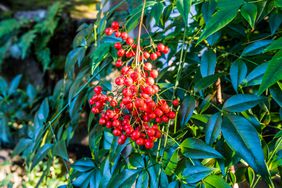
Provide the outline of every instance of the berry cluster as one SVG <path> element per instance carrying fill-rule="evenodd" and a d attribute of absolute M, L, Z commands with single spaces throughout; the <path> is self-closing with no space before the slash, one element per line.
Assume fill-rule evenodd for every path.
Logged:
<path fill-rule="evenodd" d="M 107 28 L 104 33 L 107 35 L 115 34 L 116 37 L 120 37 L 124 40 L 126 44 L 117 43 L 113 46 L 117 49 L 117 54 L 120 58 L 115 63 L 116 67 L 120 67 L 121 75 L 114 80 L 117 86 L 115 91 L 107 95 L 103 94 L 101 85 L 94 88 L 94 95 L 89 102 L 92 107 L 92 112 L 95 114 L 101 114 L 99 121 L 100 124 L 112 129 L 114 135 L 119 137 L 118 142 L 119 144 L 123 144 L 129 136 L 138 145 L 149 149 L 153 148 L 155 141 L 162 136 L 159 127 L 162 123 L 167 123 L 170 119 L 174 119 L 176 115 L 166 100 L 160 98 L 158 94 L 160 88 L 156 85 L 155 80 L 158 76 L 158 71 L 154 69 L 152 64 L 148 62 L 149 58 L 153 61 L 157 59 L 163 53 L 168 53 L 169 49 L 162 44 L 158 44 L 155 52 L 150 53 L 139 48 L 140 52 L 133 50 L 137 47 L 132 38 L 130 38 L 126 32 L 120 32 L 118 22 L 113 22 L 111 28 Z M 179 106 L 179 102 L 176 98 L 171 104 L 174 106 Z M 143 54 L 140 56 L 136 57 L 136 53 Z M 131 61 L 137 59 L 137 61 Z"/>

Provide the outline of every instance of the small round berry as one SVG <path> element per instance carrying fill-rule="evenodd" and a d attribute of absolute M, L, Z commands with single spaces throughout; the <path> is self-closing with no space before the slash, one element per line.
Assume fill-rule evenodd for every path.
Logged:
<path fill-rule="evenodd" d="M 115 80 L 115 83 L 118 85 L 123 85 L 124 83 L 123 79 L 121 77 L 117 77 Z"/>
<path fill-rule="evenodd" d="M 164 49 L 162 52 L 165 54 L 167 54 L 169 51 L 169 49 L 166 45 Z"/>
<path fill-rule="evenodd" d="M 178 106 L 179 105 L 179 101 L 180 100 L 176 99 L 172 101 L 173 106 Z"/>
<path fill-rule="evenodd" d="M 149 71 L 153 70 L 152 69 L 152 64 L 150 63 L 145 63 L 144 66 L 144 70 Z"/>
<path fill-rule="evenodd" d="M 134 40 L 130 37 L 129 36 L 126 40 L 126 42 L 128 45 L 132 45 L 134 42 Z"/>
<path fill-rule="evenodd" d="M 116 30 L 115 35 L 116 37 L 120 37 L 121 36 L 121 32 L 117 31 Z"/>
<path fill-rule="evenodd" d="M 156 70 L 151 70 L 150 72 L 150 76 L 153 78 L 157 78 L 158 76 L 158 71 Z"/>
<path fill-rule="evenodd" d="M 125 52 L 125 50 L 123 49 L 119 49 L 117 53 L 118 56 L 120 57 L 124 56 Z"/>
<path fill-rule="evenodd" d="M 122 48 L 122 46 L 120 42 L 118 42 L 114 44 L 114 47 L 118 50 Z"/>
<path fill-rule="evenodd" d="M 150 140 L 146 140 L 145 143 L 146 150 L 147 149 L 152 149 L 154 145 L 153 143 L 154 142 Z"/>
<path fill-rule="evenodd" d="M 119 137 L 118 142 L 119 145 L 121 145 L 125 143 L 125 139 L 122 139 L 122 137 Z"/>
<path fill-rule="evenodd" d="M 153 61 L 157 59 L 158 57 L 156 53 L 152 53 L 150 56 L 150 59 Z"/>
<path fill-rule="evenodd" d="M 161 117 L 163 115 L 163 111 L 161 109 L 157 108 L 156 108 L 154 112 L 156 115 L 156 116 Z"/>
<path fill-rule="evenodd" d="M 121 34 L 121 38 L 124 40 L 126 40 L 128 38 L 128 34 L 126 32 L 122 32 Z"/>
<path fill-rule="evenodd" d="M 149 53 L 145 51 L 143 54 L 143 56 L 146 60 L 147 59 L 151 56 L 150 55 Z"/>
<path fill-rule="evenodd" d="M 116 21 L 114 21 L 114 23 L 113 21 L 111 25 L 112 29 L 117 30 L 119 29 L 119 23 Z"/>
<path fill-rule="evenodd" d="M 120 136 L 121 135 L 121 131 L 118 129 L 114 129 L 113 131 L 113 135 L 116 136 Z"/>
<path fill-rule="evenodd" d="M 106 120 L 104 118 L 100 118 L 99 120 L 99 124 L 102 125 L 106 124 Z"/>
<path fill-rule="evenodd" d="M 118 59 L 120 60 L 117 60 L 115 66 L 117 67 L 121 67 L 123 63 L 122 60 Z"/>
<path fill-rule="evenodd" d="M 152 128 L 150 128 L 150 130 L 149 128 L 147 132 L 148 136 L 152 137 L 155 136 L 155 130 Z"/>
<path fill-rule="evenodd" d="M 147 77 L 146 79 L 146 83 L 149 85 L 154 85 L 155 81 L 154 78 L 150 77 Z"/>
<path fill-rule="evenodd" d="M 106 28 L 105 30 L 105 34 L 109 36 L 110 35 L 112 35 L 114 31 L 113 30 L 112 28 Z"/>
<path fill-rule="evenodd" d="M 163 52 L 165 48 L 165 46 L 161 43 L 160 42 L 157 46 L 158 51 Z"/>
<path fill-rule="evenodd" d="M 161 52 L 157 51 L 156 53 L 159 58 L 161 56 Z"/>
<path fill-rule="evenodd" d="M 174 119 L 176 116 L 175 112 L 171 111 L 168 113 L 168 117 L 171 119 Z"/>
<path fill-rule="evenodd" d="M 141 146 L 144 145 L 144 139 L 143 138 L 139 138 L 136 140 L 136 144 Z"/>
<path fill-rule="evenodd" d="M 97 94 L 100 94 L 102 91 L 102 87 L 101 86 L 97 86 L 94 88 L 94 92 Z"/>

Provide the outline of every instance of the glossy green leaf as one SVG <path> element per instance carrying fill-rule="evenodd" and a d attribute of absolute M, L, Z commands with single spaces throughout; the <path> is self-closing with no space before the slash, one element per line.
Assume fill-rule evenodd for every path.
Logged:
<path fill-rule="evenodd" d="M 249 24 L 252 28 L 253 29 L 254 29 L 255 21 L 256 23 L 257 13 L 257 7 L 255 3 L 245 3 L 241 8 L 241 14 L 244 18 Z"/>
<path fill-rule="evenodd" d="M 209 168 L 201 165 L 202 166 L 190 166 L 186 167 L 182 173 L 183 177 L 187 182 L 187 183 L 191 184 L 196 183 L 200 181 L 209 175 L 212 171 L 213 170 Z"/>
<path fill-rule="evenodd" d="M 161 19 L 162 14 L 164 7 L 164 6 L 163 2 L 157 2 L 152 8 L 151 14 L 152 12 L 152 16 L 155 20 L 157 26 L 158 25 Z"/>
<path fill-rule="evenodd" d="M 179 158 L 178 154 L 178 150 L 179 149 L 175 150 L 170 158 L 168 163 L 165 168 L 165 170 L 164 170 L 167 175 L 171 176 L 174 172 L 177 166 Z"/>
<path fill-rule="evenodd" d="M 180 108 L 180 123 L 181 127 L 187 126 L 186 125 L 191 117 L 195 108 L 196 104 L 196 102 L 194 98 L 190 96 L 186 96 L 183 100 Z"/>
<path fill-rule="evenodd" d="M 231 187 L 228 183 L 223 180 L 221 176 L 213 175 L 211 175 L 209 176 L 203 180 L 204 182 L 205 187 L 208 188 L 231 188 Z"/>
<path fill-rule="evenodd" d="M 238 87 L 242 82 L 245 78 L 247 74 L 247 68 L 246 64 L 242 61 L 240 60 L 236 60 L 238 61 L 233 62 L 230 69 L 230 73 L 231 81 L 232 85 L 236 92 L 237 92 Z"/>
<path fill-rule="evenodd" d="M 188 17 L 190 12 L 191 2 L 193 1 L 189 0 L 176 0 L 176 7 L 178 10 L 183 19 L 184 22 L 187 27 L 188 24 Z"/>
<path fill-rule="evenodd" d="M 269 17 L 269 24 L 272 36 L 274 33 L 275 35 L 275 32 L 279 29 L 282 22 L 282 14 L 272 13 Z"/>
<path fill-rule="evenodd" d="M 40 121 L 45 122 L 47 120 L 49 113 L 49 105 L 48 100 L 47 98 L 42 101 L 44 102 L 42 102 L 40 107 L 37 113 L 39 120 L 42 120 Z"/>
<path fill-rule="evenodd" d="M 222 121 L 221 114 L 219 113 L 215 113 L 210 117 L 205 129 L 205 142 L 210 145 L 214 142 L 219 135 L 221 131 L 221 127 Z"/>
<path fill-rule="evenodd" d="M 195 92 L 197 92 L 203 90 L 207 88 L 213 84 L 217 81 L 219 76 L 217 75 L 209 75 L 211 76 L 207 76 L 198 80 L 199 81 L 196 81 L 194 88 Z"/>
<path fill-rule="evenodd" d="M 66 58 L 65 69 L 67 72 L 72 73 L 74 71 L 74 67 L 77 62 L 79 66 L 80 65 L 85 55 L 86 49 L 85 47 L 79 47 L 77 48 L 76 48 L 69 52 Z"/>
<path fill-rule="evenodd" d="M 132 170 L 126 169 L 121 172 L 116 174 L 116 176 L 112 178 L 108 186 L 108 187 L 112 187 L 115 188 L 123 186 L 126 187 L 131 187 L 134 182 L 136 179 L 140 171 L 141 170 Z"/>
<path fill-rule="evenodd" d="M 272 40 L 261 40 L 250 44 L 245 48 L 244 49 L 241 55 L 242 56 L 251 56 L 263 53 L 264 49 L 270 44 L 271 44 Z"/>
<path fill-rule="evenodd" d="M 213 148 L 202 141 L 202 140 L 194 138 L 187 138 L 180 144 L 181 152 L 187 157 L 194 159 L 198 159 L 213 158 L 222 158 L 222 155 L 217 151 Z"/>
<path fill-rule="evenodd" d="M 200 69 L 202 77 L 207 77 L 205 76 L 213 75 L 215 71 L 216 63 L 216 55 L 212 50 L 208 50 L 204 52 L 201 59 Z"/>
<path fill-rule="evenodd" d="M 246 84 L 246 86 L 249 86 L 260 85 L 262 81 L 262 79 L 268 65 L 268 63 L 264 63 L 260 65 L 259 65 L 248 74 L 246 78 L 243 82 L 247 83 Z"/>
<path fill-rule="evenodd" d="M 5 116 L 3 117 L 0 116 L 0 144 L 8 144 L 11 140 L 11 135 L 8 125 L 8 120 Z"/>
<path fill-rule="evenodd" d="M 136 185 L 135 187 L 138 188 L 143 188 L 148 187 L 149 183 L 149 175 L 147 171 L 143 170 L 140 174 L 137 180 Z"/>
<path fill-rule="evenodd" d="M 53 155 L 58 156 L 67 161 L 69 160 L 68 154 L 65 141 L 63 140 L 59 140 L 54 146 L 53 151 Z"/>
<path fill-rule="evenodd" d="M 94 160 L 92 160 L 89 158 L 83 158 L 79 160 L 78 160 L 73 164 L 70 166 L 76 171 L 81 172 L 85 172 L 95 169 L 96 167 L 93 161 Z"/>
<path fill-rule="evenodd" d="M 35 97 L 36 99 L 37 92 L 33 85 L 29 84 L 28 85 L 26 89 L 26 93 L 28 97 L 30 102 L 34 101 Z"/>
<path fill-rule="evenodd" d="M 281 108 L 282 106 L 282 92 L 281 88 L 277 86 L 274 86 L 270 88 L 270 93 L 272 97 L 277 103 Z"/>
<path fill-rule="evenodd" d="M 249 109 L 252 108 L 258 104 L 264 101 L 265 99 L 265 98 L 260 96 L 248 94 L 236 94 L 238 95 L 233 95 L 233 96 L 226 100 L 223 106 L 223 110 L 225 110 L 231 112 L 241 112 Z"/>
<path fill-rule="evenodd" d="M 8 94 L 10 95 L 14 93 L 14 91 L 15 93 L 20 83 L 22 76 L 23 75 L 17 75 L 11 82 L 9 86 Z"/>
<path fill-rule="evenodd" d="M 262 82 L 259 88 L 258 94 L 260 94 L 272 85 L 278 81 L 282 79 L 282 50 L 281 50 L 277 53 L 276 53 L 274 57 L 270 60 L 267 68 L 262 80 Z"/>
<path fill-rule="evenodd" d="M 260 140 L 256 130 L 246 119 L 240 116 L 232 115 L 228 115 L 223 118 L 222 127 L 222 132 L 225 139 L 229 146 L 243 159 L 258 173 L 264 176 L 268 176 L 268 170 L 267 170 Z"/>
<path fill-rule="evenodd" d="M 239 7 L 242 5 L 243 1 L 241 0 L 235 1 L 229 0 L 225 0 L 223 1 L 218 1 L 217 7 L 218 9 L 215 14 L 212 15 L 205 27 L 197 43 L 197 44 L 219 30 L 223 28 L 227 25 L 236 17 Z"/>
<path fill-rule="evenodd" d="M 50 149 L 52 149 L 53 145 L 54 144 L 50 144 L 48 143 L 44 145 L 40 148 L 39 149 L 36 153 L 34 157 L 32 162 L 31 169 L 32 169 L 41 161 L 45 158 Z"/>
<path fill-rule="evenodd" d="M 22 138 L 17 144 L 13 151 L 13 155 L 17 155 L 21 154 L 24 150 L 31 145 L 32 145 L 33 141 L 32 139 L 28 138 Z"/>
<path fill-rule="evenodd" d="M 278 39 L 273 41 L 264 51 L 266 52 L 274 50 L 281 50 L 282 48 L 282 37 L 278 38 Z"/>

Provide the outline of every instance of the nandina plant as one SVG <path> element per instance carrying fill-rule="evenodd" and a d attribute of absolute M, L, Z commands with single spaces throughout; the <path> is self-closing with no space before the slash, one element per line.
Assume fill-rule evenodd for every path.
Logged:
<path fill-rule="evenodd" d="M 241 185 L 255 188 L 259 183 L 271 187 L 281 185 L 281 96 L 282 63 L 281 38 L 281 2 L 277 0 L 270 1 L 214 0 L 207 1 L 146 1 L 134 8 L 129 4 L 129 16 L 125 19 L 119 17 L 120 23 L 115 21 L 118 17 L 114 11 L 126 1 L 121 2 L 107 12 L 104 17 L 99 17 L 95 23 L 81 26 L 73 43 L 73 49 L 66 58 L 65 77 L 57 83 L 53 95 L 45 99 L 36 115 L 28 138 L 22 138 L 14 152 L 20 154 L 26 159 L 27 167 L 31 170 L 44 158 L 47 164 L 43 177 L 47 176 L 54 157 L 59 157 L 65 166 L 67 186 L 74 187 L 226 187 Z M 89 147 L 92 155 L 71 162 L 68 155 L 67 146 L 79 126 L 85 127 L 89 132 Z M 128 34 L 135 30 L 136 36 Z"/>

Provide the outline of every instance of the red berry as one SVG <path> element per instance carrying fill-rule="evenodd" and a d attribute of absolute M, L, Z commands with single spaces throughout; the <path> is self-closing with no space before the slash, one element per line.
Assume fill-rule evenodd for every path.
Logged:
<path fill-rule="evenodd" d="M 129 46 L 130 45 L 134 43 L 134 40 L 130 37 L 129 36 L 126 40 L 126 42 Z"/>
<path fill-rule="evenodd" d="M 120 57 L 124 56 L 125 52 L 125 50 L 123 49 L 119 49 L 117 53 L 118 56 Z"/>
<path fill-rule="evenodd" d="M 165 123 L 169 121 L 169 118 L 168 117 L 164 115 L 165 116 L 161 116 L 163 117 L 161 118 L 164 123 L 165 121 Z"/>
<path fill-rule="evenodd" d="M 179 105 L 179 101 L 180 100 L 176 99 L 172 101 L 173 106 L 178 106 Z"/>
<path fill-rule="evenodd" d="M 120 42 L 118 42 L 114 44 L 114 47 L 118 50 L 122 48 L 122 46 Z"/>
<path fill-rule="evenodd" d="M 157 51 L 156 53 L 159 58 L 161 56 L 161 52 Z"/>
<path fill-rule="evenodd" d="M 154 78 L 150 77 L 147 77 L 146 79 L 146 83 L 149 85 L 154 85 L 155 81 Z"/>
<path fill-rule="evenodd" d="M 158 71 L 156 70 L 151 70 L 150 72 L 150 76 L 153 78 L 157 78 L 158 76 Z"/>
<path fill-rule="evenodd" d="M 110 103 L 110 104 L 112 107 L 116 107 L 118 103 L 116 102 L 118 101 L 112 100 Z"/>
<path fill-rule="evenodd" d="M 166 45 L 164 49 L 162 52 L 165 54 L 167 54 L 169 51 L 169 49 Z"/>
<path fill-rule="evenodd" d="M 145 63 L 144 66 L 144 70 L 149 71 L 151 71 L 152 68 L 152 64 L 150 63 Z"/>
<path fill-rule="evenodd" d="M 143 54 L 144 58 L 147 59 L 151 56 L 150 55 L 149 53 L 145 51 Z"/>
<path fill-rule="evenodd" d="M 94 88 L 94 92 L 97 94 L 100 94 L 102 91 L 102 87 L 101 86 L 97 86 Z"/>
<path fill-rule="evenodd" d="M 126 40 L 128 38 L 128 34 L 126 32 L 122 32 L 121 34 L 121 38 L 124 40 Z"/>
<path fill-rule="evenodd" d="M 158 51 L 163 52 L 163 51 L 165 48 L 165 46 L 161 43 L 160 42 L 157 46 Z"/>
<path fill-rule="evenodd" d="M 136 140 L 136 144 L 141 146 L 144 145 L 144 139 L 143 138 L 139 138 Z"/>
<path fill-rule="evenodd" d="M 112 29 L 117 30 L 119 29 L 119 23 L 115 21 L 114 22 L 113 21 L 111 25 Z"/>
<path fill-rule="evenodd" d="M 105 30 L 105 34 L 108 35 L 112 35 L 114 31 L 113 30 L 112 28 L 106 28 Z"/>
<path fill-rule="evenodd" d="M 147 132 L 148 136 L 152 137 L 155 136 L 155 130 L 152 128 L 150 128 L 150 130 L 149 128 Z"/>
<path fill-rule="evenodd" d="M 156 53 L 152 53 L 150 56 L 150 59 L 153 61 L 157 59 L 158 57 Z"/>
<path fill-rule="evenodd" d="M 125 139 L 121 139 L 123 138 L 121 136 L 118 140 L 118 144 L 121 145 L 125 143 Z"/>
<path fill-rule="evenodd" d="M 115 66 L 117 67 L 121 67 L 123 63 L 122 60 L 118 59 L 120 60 L 117 60 Z"/>
<path fill-rule="evenodd" d="M 124 83 L 123 79 L 121 77 L 117 77 L 115 80 L 115 83 L 118 85 L 123 85 Z"/>
<path fill-rule="evenodd" d="M 124 84 L 127 86 L 131 86 L 133 83 L 133 82 L 132 78 L 129 77 L 124 80 Z"/>
<path fill-rule="evenodd" d="M 116 136 L 120 136 L 121 135 L 121 131 L 118 129 L 114 129 L 113 131 L 113 135 Z"/>
<path fill-rule="evenodd" d="M 158 138 L 162 137 L 161 136 L 161 133 L 158 129 L 155 133 L 155 137 Z"/>
<path fill-rule="evenodd" d="M 150 140 L 146 140 L 145 145 L 146 148 L 148 149 L 152 149 L 154 145 L 153 143 L 154 142 Z"/>
<path fill-rule="evenodd" d="M 104 118 L 100 118 L 99 120 L 99 124 L 102 125 L 106 124 L 106 120 Z"/>
<path fill-rule="evenodd" d="M 140 132 L 138 130 L 134 130 L 136 131 L 133 131 L 131 137 L 133 140 L 137 140 L 140 136 Z"/>
<path fill-rule="evenodd" d="M 162 110 L 158 108 L 156 108 L 154 112 L 156 115 L 156 116 L 161 117 L 163 114 Z"/>
<path fill-rule="evenodd" d="M 171 111 L 168 113 L 168 117 L 171 119 L 174 119 L 176 116 L 175 112 Z"/>
<path fill-rule="evenodd" d="M 116 31 L 115 35 L 116 37 L 120 37 L 121 36 L 121 32 L 117 31 Z"/>

